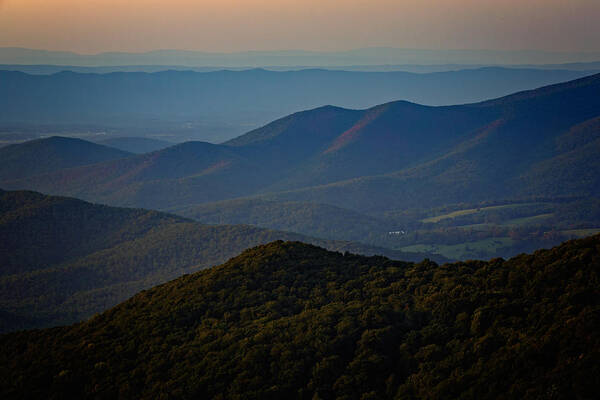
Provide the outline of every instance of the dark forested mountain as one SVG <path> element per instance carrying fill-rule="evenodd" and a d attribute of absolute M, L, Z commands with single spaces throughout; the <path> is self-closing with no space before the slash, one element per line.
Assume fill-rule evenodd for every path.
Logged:
<path fill-rule="evenodd" d="M 238 225 L 208 226 L 179 217 L 149 210 L 117 208 L 87 203 L 76 199 L 47 196 L 32 192 L 12 192 L 0 191 L 0 331 L 70 323 L 90 316 L 122 301 L 138 291 L 189 272 L 217 264 L 249 247 L 279 239 L 311 242 L 334 250 L 358 252 L 364 254 L 382 254 L 403 259 L 420 260 L 426 255 L 404 253 L 355 243 L 317 239 L 297 234 Z"/>
<path fill-rule="evenodd" d="M 47 173 L 67 168 L 97 163 L 103 161 L 127 157 L 132 153 L 78 139 L 59 137 L 51 137 L 43 139 L 34 140 L 20 144 L 9 145 L 0 149 L 0 180 L 8 180 L 25 178 L 43 173 Z"/>
<path fill-rule="evenodd" d="M 275 71 L 258 70 L 198 72 L 188 71 L 165 71 L 153 73 L 129 72 L 117 72 L 105 74 L 62 72 L 50 75 L 33 75 L 10 71 L 0 71 L 0 129 L 21 130 L 45 130 L 100 131 L 117 132 L 120 136 L 170 133 L 176 142 L 193 139 L 216 143 L 229 139 L 272 120 L 299 110 L 313 108 L 329 104 L 351 108 L 364 108 L 398 99 L 431 105 L 444 105 L 474 102 L 509 94 L 518 91 L 579 78 L 591 73 L 584 71 L 485 68 L 422 74 L 403 72 L 358 72 L 321 70 Z"/>
<path fill-rule="evenodd" d="M 599 300 L 600 235 L 508 260 L 470 261 L 440 266 L 428 261 L 415 264 L 337 253 L 301 243 L 277 242 L 251 249 L 220 266 L 186 276 L 147 291 L 86 322 L 67 327 L 11 334 L 0 337 L 0 392 L 3 398 L 173 398 L 258 399 L 272 398 L 325 399 L 427 399 L 450 398 L 475 399 L 521 398 L 590 399 L 598 395 L 600 370 Z"/>

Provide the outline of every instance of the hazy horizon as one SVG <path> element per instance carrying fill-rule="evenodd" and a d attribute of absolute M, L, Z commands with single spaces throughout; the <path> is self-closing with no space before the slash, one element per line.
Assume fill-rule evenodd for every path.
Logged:
<path fill-rule="evenodd" d="M 456 50 L 407 49 L 387 47 L 373 47 L 334 52 L 301 50 L 246 51 L 238 52 L 210 52 L 168 49 L 132 52 L 104 52 L 91 54 L 12 47 L 0 47 L 0 64 L 89 66 L 162 65 L 200 67 L 268 67 L 272 66 L 289 67 L 301 66 L 306 68 L 319 67 L 418 65 L 454 65 L 461 66 L 478 65 L 482 66 L 499 65 L 555 65 L 600 62 L 600 52 L 556 52 L 529 50 L 520 51 L 498 50 Z"/>
<path fill-rule="evenodd" d="M 166 3 L 156 0 L 85 2 L 74 0 L 57 0 L 50 2 L 39 0 L 0 0 L 0 47 L 18 47 L 93 54 L 105 52 L 145 52 L 157 49 L 187 49 L 197 51 L 225 53 L 245 51 L 297 50 L 320 51 L 346 51 L 351 49 L 390 47 L 405 49 L 447 50 L 452 49 L 484 49 L 511 51 L 527 49 L 556 52 L 598 52 L 600 40 L 600 2 L 593 0 L 532 0 L 525 3 L 515 0 L 484 2 L 472 0 L 423 1 L 411 0 L 401 2 L 389 0 L 303 1 L 248 0 L 242 5 L 231 0 L 208 0 L 200 2 L 188 0 L 176 0 Z"/>
<path fill-rule="evenodd" d="M 227 55 L 250 54 L 258 53 L 261 54 L 279 54 L 286 53 L 293 55 L 318 54 L 318 55 L 352 53 L 366 51 L 406 51 L 441 52 L 475 52 L 513 53 L 569 54 L 600 54 L 600 49 L 596 50 L 573 51 L 567 50 L 549 50 L 532 48 L 514 49 L 474 48 L 448 48 L 444 49 L 436 48 L 399 47 L 389 46 L 373 46 L 353 47 L 341 49 L 324 50 L 305 48 L 278 48 L 264 49 L 252 48 L 237 50 L 222 50 L 224 51 L 187 48 L 168 47 L 161 48 L 122 50 L 102 50 L 91 52 L 61 49 L 27 47 L 21 46 L 0 46 L 0 49 L 13 49 L 54 53 L 67 53 L 82 56 L 94 56 L 108 54 L 145 54 L 174 52 L 203 54 L 212 55 Z"/>

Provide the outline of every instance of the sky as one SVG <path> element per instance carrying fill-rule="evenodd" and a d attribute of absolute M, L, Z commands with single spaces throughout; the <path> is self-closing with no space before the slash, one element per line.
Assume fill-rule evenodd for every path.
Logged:
<path fill-rule="evenodd" d="M 110 51 L 140 52 L 158 49 L 179 49 L 218 52 L 231 52 L 251 50 L 284 50 L 297 49 L 327 51 L 338 51 L 368 47 L 387 47 L 425 49 L 482 49 L 505 50 L 600 51 L 600 0 L 0 0 L 0 47 L 22 47 L 40 49 L 70 51 L 88 54 Z"/>

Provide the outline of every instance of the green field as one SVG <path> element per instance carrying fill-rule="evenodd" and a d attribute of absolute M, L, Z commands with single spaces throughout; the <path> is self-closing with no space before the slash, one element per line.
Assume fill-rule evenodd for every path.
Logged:
<path fill-rule="evenodd" d="M 542 203 L 520 203 L 518 204 L 510 204 L 497 206 L 493 206 L 478 208 L 467 209 L 463 210 L 459 210 L 449 213 L 427 218 L 420 221 L 426 223 L 437 223 L 443 220 L 448 219 L 456 218 L 456 217 L 474 214 L 481 212 L 496 210 L 500 209 L 515 208 L 527 206 L 534 206 Z"/>
<path fill-rule="evenodd" d="M 496 225 L 489 223 L 479 223 L 481 224 L 476 224 L 464 225 L 456 226 L 456 228 L 467 229 L 465 230 L 471 229 L 475 231 L 484 231 L 488 230 L 494 226 Z"/>
<path fill-rule="evenodd" d="M 537 215 L 513 219 L 503 222 L 499 224 L 489 223 L 484 223 L 465 225 L 456 226 L 456 228 L 467 229 L 471 229 L 475 231 L 485 231 L 497 226 L 509 227 L 512 226 L 520 226 L 533 225 L 541 223 L 545 221 L 550 218 L 554 217 L 554 214 L 550 213 L 546 213 Z M 576 230 L 572 231 L 567 231 L 571 233 L 578 231 Z"/>
<path fill-rule="evenodd" d="M 600 233 L 600 228 L 595 228 L 591 229 L 584 229 L 564 230 L 560 232 L 565 235 L 570 237 L 581 238 L 593 235 Z"/>
<path fill-rule="evenodd" d="M 503 226 L 520 226 L 541 223 L 548 219 L 553 217 L 555 215 L 552 213 L 543 214 L 526 217 L 509 220 L 500 224 Z"/>
<path fill-rule="evenodd" d="M 458 244 L 454 245 L 422 244 L 413 245 L 400 248 L 401 251 L 412 252 L 426 252 L 443 255 L 445 257 L 451 259 L 458 259 L 481 258 L 479 254 L 483 252 L 487 253 L 494 252 L 501 248 L 510 246 L 515 242 L 511 239 L 506 237 L 495 237 L 478 241 Z"/>

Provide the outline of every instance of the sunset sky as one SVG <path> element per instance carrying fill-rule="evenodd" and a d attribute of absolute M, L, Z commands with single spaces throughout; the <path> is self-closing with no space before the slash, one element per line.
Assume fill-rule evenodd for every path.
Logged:
<path fill-rule="evenodd" d="M 107 51 L 146 51 L 156 49 L 181 49 L 226 52 L 249 50 L 272 50 L 297 49 L 333 51 L 375 46 L 434 49 L 484 49 L 511 50 L 528 49 L 562 51 L 600 51 L 600 0 L 0 0 L 0 47 L 20 47 L 93 53 Z"/>

